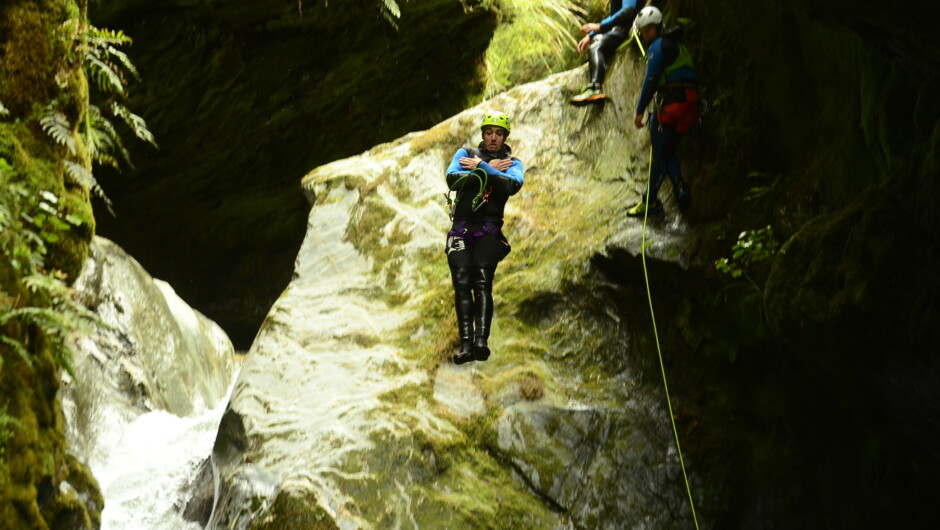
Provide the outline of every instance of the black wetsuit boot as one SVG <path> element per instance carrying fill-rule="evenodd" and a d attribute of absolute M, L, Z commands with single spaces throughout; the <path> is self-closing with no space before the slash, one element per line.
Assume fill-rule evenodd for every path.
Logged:
<path fill-rule="evenodd" d="M 473 336 L 474 338 L 473 321 L 474 311 L 470 278 L 470 271 L 466 269 L 459 269 L 454 271 L 452 277 L 455 289 L 455 304 L 458 326 L 458 334 L 461 342 L 460 349 L 453 357 L 453 362 L 458 365 L 474 360 Z"/>
<path fill-rule="evenodd" d="M 472 270 L 473 277 L 474 305 L 475 335 L 473 343 L 474 349 L 474 358 L 479 361 L 484 361 L 488 359 L 491 353 L 487 343 L 493 312 L 492 284 L 496 268 L 482 268 Z"/>

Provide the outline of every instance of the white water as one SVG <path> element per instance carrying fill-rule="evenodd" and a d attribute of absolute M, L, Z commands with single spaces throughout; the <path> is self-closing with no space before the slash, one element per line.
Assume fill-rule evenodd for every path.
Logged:
<path fill-rule="evenodd" d="M 102 528 L 125 530 L 195 529 L 199 526 L 181 518 L 197 471 L 211 453 L 220 420 L 230 396 L 237 368 L 232 344 L 220 327 L 188 306 L 167 283 L 152 278 L 139 263 L 112 242 L 96 237 L 92 242 L 90 256 L 75 287 L 81 301 L 100 317 L 100 325 L 76 338 L 72 374 L 63 373 L 62 407 L 66 418 L 66 433 L 72 453 L 89 466 L 105 498 Z"/>
<path fill-rule="evenodd" d="M 186 521 L 181 515 L 188 499 L 180 498 L 180 491 L 192 480 L 199 466 L 211 453 L 220 420 L 228 402 L 227 398 L 218 401 L 215 408 L 207 409 L 198 402 L 193 416 L 183 418 L 161 410 L 144 413 L 122 427 L 110 429 L 109 440 L 99 440 L 99 447 L 106 450 L 98 452 L 107 459 L 96 459 L 89 463 L 105 498 L 105 508 L 102 513 L 102 530 L 167 530 L 202 529 L 198 524 Z"/>

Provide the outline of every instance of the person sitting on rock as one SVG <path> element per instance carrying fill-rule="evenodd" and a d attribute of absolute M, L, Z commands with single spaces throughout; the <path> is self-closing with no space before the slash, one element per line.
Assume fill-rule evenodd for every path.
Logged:
<path fill-rule="evenodd" d="M 607 99 L 602 87 L 608 66 L 612 60 L 618 47 L 630 37 L 630 31 L 636 12 L 637 0 L 610 0 L 610 15 L 599 23 L 587 23 L 582 26 L 580 31 L 584 36 L 578 43 L 577 48 L 579 53 L 584 53 L 587 49 L 590 75 L 590 82 L 583 92 L 571 98 L 571 103 L 577 105 L 602 102 Z"/>
<path fill-rule="evenodd" d="M 677 150 L 684 135 L 698 120 L 698 93 L 695 86 L 696 77 L 691 56 L 687 48 L 679 42 L 681 35 L 681 27 L 664 33 L 662 13 L 656 8 L 650 6 L 642 9 L 636 18 L 636 26 L 644 42 L 648 45 L 646 74 L 638 101 L 634 123 L 636 128 L 642 128 L 645 109 L 655 99 L 648 121 L 651 141 L 650 186 L 639 202 L 628 210 L 627 215 L 636 217 L 661 212 L 664 205 L 656 196 L 667 173 L 671 180 L 680 210 L 686 211 L 691 203 L 691 195 L 683 181 Z"/>
<path fill-rule="evenodd" d="M 447 236 L 445 249 L 453 283 L 460 349 L 453 357 L 454 364 L 462 364 L 473 360 L 484 361 L 491 355 L 487 344 L 493 312 L 492 286 L 497 264 L 510 253 L 510 245 L 502 232 L 504 208 L 509 197 L 521 189 L 524 177 L 523 163 L 511 155 L 511 148 L 504 143 L 511 130 L 510 118 L 501 111 L 487 112 L 481 122 L 482 141 L 477 148 L 469 147 L 458 149 L 447 169 L 446 180 L 450 190 L 448 196 L 453 224 Z"/>

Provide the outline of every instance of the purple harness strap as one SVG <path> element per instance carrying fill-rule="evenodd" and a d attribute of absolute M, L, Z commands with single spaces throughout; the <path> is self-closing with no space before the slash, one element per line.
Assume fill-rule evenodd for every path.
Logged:
<path fill-rule="evenodd" d="M 493 222 L 487 221 L 478 229 L 471 232 L 467 225 L 465 220 L 454 224 L 452 229 L 447 234 L 448 238 L 453 237 L 463 239 L 470 248 L 481 238 L 488 234 L 492 234 L 503 239 L 503 237 L 500 226 Z"/>

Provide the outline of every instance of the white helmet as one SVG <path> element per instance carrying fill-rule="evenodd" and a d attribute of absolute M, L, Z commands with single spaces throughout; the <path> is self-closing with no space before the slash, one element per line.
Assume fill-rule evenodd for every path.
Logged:
<path fill-rule="evenodd" d="M 650 6 L 646 6 L 636 15 L 635 22 L 635 28 L 638 30 L 651 25 L 660 25 L 663 21 L 662 13 L 656 7 Z"/>

